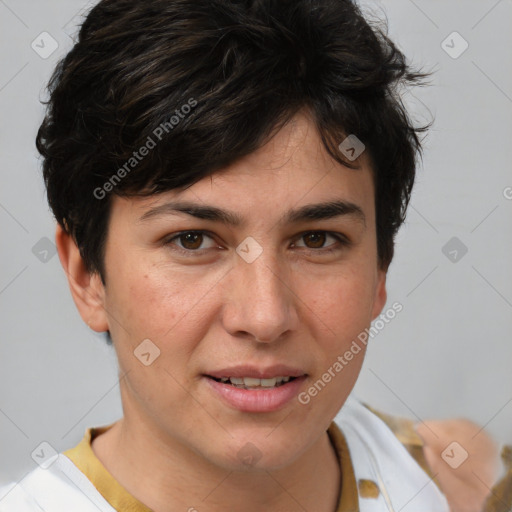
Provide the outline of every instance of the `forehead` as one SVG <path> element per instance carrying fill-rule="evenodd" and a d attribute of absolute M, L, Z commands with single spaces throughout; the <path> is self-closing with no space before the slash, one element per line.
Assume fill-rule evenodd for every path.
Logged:
<path fill-rule="evenodd" d="M 283 213 L 303 205 L 339 201 L 358 206 L 363 211 L 367 220 L 373 220 L 374 191 L 372 174 L 368 159 L 364 153 L 357 159 L 358 168 L 352 169 L 340 164 L 327 152 L 312 120 L 304 113 L 299 113 L 274 135 L 271 140 L 251 154 L 247 155 L 229 166 L 202 179 L 184 190 L 173 190 L 152 196 L 140 198 L 124 198 L 114 197 L 114 209 L 121 207 L 140 219 L 151 217 L 150 212 L 176 199 L 212 206 L 239 213 L 238 218 L 242 220 L 252 215 L 260 219 L 283 218 Z"/>
<path fill-rule="evenodd" d="M 303 110 L 298 113 L 285 125 L 263 146 L 224 169 L 218 171 L 213 175 L 216 180 L 229 180 L 245 172 L 247 177 L 257 174 L 264 179 L 271 179 L 282 170 L 282 174 L 293 174 L 297 177 L 303 175 L 311 175 L 313 180 L 320 174 L 325 175 L 334 169 L 343 175 L 346 170 L 353 171 L 335 160 L 327 151 L 314 122 L 307 111 Z M 353 164 L 359 165 L 360 170 L 369 169 L 369 160 L 364 152 Z M 347 177 L 352 176 L 354 172 L 347 172 Z"/>

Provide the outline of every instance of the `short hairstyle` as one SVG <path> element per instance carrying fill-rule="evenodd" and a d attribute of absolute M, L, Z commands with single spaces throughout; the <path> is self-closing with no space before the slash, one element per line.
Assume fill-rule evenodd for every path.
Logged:
<path fill-rule="evenodd" d="M 103 0 L 94 6 L 82 23 L 74 47 L 59 62 L 49 82 L 46 115 L 38 131 L 35 145 L 43 158 L 43 172 L 49 204 L 59 224 L 73 236 L 89 272 L 98 272 L 105 283 L 104 255 L 112 193 L 122 196 L 148 195 L 175 189 L 184 189 L 261 147 L 302 108 L 310 113 L 326 150 L 337 161 L 351 168 L 358 167 L 337 146 L 352 133 L 364 144 L 371 163 L 375 188 L 377 247 L 380 268 L 387 269 L 393 257 L 395 233 L 403 222 L 413 186 L 417 159 L 422 150 L 419 133 L 429 128 L 414 126 L 397 92 L 399 85 L 422 85 L 428 74 L 412 70 L 404 55 L 388 37 L 385 23 L 371 25 L 353 0 Z"/>

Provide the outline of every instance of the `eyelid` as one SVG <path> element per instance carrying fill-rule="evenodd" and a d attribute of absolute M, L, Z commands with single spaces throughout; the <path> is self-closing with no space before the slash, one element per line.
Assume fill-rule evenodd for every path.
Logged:
<path fill-rule="evenodd" d="M 348 237 L 342 233 L 323 230 L 310 230 L 300 233 L 296 238 L 296 240 L 300 240 L 307 235 L 321 233 L 336 239 L 340 244 L 347 245 L 351 243 Z M 312 249 L 306 247 L 306 249 L 315 250 L 321 250 L 327 248 L 316 249 Z"/>
<path fill-rule="evenodd" d="M 332 244 L 326 247 L 316 248 L 310 248 L 303 246 L 299 246 L 304 250 L 319 254 L 332 252 L 340 250 L 351 245 L 351 241 L 347 236 L 342 233 L 324 230 L 308 230 L 300 233 L 294 238 L 294 243 L 299 240 L 310 234 L 322 233 L 337 240 L 338 244 Z M 191 229 L 173 233 L 163 239 L 163 246 L 175 245 L 172 250 L 179 252 L 188 256 L 199 255 L 213 248 L 197 249 L 186 249 L 172 243 L 175 239 L 179 239 L 183 235 L 191 233 L 200 234 L 209 238 L 214 241 L 217 235 L 207 230 L 195 230 Z"/>
<path fill-rule="evenodd" d="M 163 239 L 163 245 L 171 245 L 174 240 L 178 239 L 183 235 L 191 233 L 200 234 L 209 238 L 213 241 L 215 241 L 215 235 L 207 230 L 185 230 L 178 232 L 174 233 L 168 236 Z M 189 249 L 185 249 L 176 245 L 176 250 L 177 250 L 183 253 L 194 254 L 192 253 L 200 254 L 204 251 L 211 248 L 193 250 Z"/>

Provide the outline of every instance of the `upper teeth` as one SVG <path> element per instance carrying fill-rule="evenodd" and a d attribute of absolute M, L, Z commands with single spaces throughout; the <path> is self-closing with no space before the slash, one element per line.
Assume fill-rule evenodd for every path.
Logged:
<path fill-rule="evenodd" d="M 277 384 L 284 382 L 288 382 L 291 377 L 289 376 L 279 376 L 274 378 L 262 379 L 247 377 L 239 378 L 235 377 L 225 378 L 220 378 L 221 382 L 226 382 L 231 381 L 232 384 L 240 386 L 253 387 L 259 386 L 264 387 L 273 387 Z"/>

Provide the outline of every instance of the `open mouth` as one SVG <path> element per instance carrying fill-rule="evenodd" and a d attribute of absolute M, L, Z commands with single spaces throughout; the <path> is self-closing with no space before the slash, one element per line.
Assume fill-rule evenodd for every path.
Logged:
<path fill-rule="evenodd" d="M 217 378 L 207 375 L 207 377 L 217 382 L 235 387 L 239 389 L 254 390 L 271 389 L 283 386 L 296 379 L 298 377 L 286 376 L 263 379 L 244 377 L 240 378 L 234 377 Z"/>
<path fill-rule="evenodd" d="M 229 370 L 217 372 L 215 377 L 207 374 L 203 374 L 207 384 L 213 394 L 221 399 L 222 403 L 239 411 L 253 413 L 267 413 L 274 412 L 293 402 L 307 378 L 307 374 L 301 374 L 300 370 L 281 368 L 282 372 L 288 374 L 265 378 L 229 376 Z M 266 375 L 277 375 L 280 371 L 265 371 Z M 259 372 L 248 368 L 247 373 L 257 374 Z M 230 369 L 236 371 L 240 375 L 241 371 L 237 369 Z M 292 372 L 296 375 L 290 376 Z"/>

